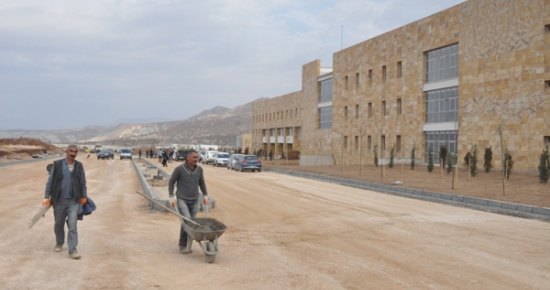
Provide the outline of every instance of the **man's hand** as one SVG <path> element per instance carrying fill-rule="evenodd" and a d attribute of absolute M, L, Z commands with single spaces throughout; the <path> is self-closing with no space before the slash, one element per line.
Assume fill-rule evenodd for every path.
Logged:
<path fill-rule="evenodd" d="M 81 198 L 80 201 L 81 205 L 83 205 L 87 203 L 87 198 Z"/>
<path fill-rule="evenodd" d="M 209 203 L 208 197 L 206 195 L 203 200 L 203 203 L 206 205 L 210 204 Z"/>
<path fill-rule="evenodd" d="M 51 206 L 51 204 L 50 199 L 44 199 L 42 202 L 42 206 L 47 206 L 45 205 Z"/>
<path fill-rule="evenodd" d="M 175 207 L 177 203 L 177 197 L 174 195 L 169 198 L 169 202 L 172 207 Z"/>

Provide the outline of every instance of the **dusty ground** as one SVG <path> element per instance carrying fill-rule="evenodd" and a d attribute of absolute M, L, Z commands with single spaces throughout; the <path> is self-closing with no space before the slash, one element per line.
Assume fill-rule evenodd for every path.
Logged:
<path fill-rule="evenodd" d="M 78 247 L 82 260 L 69 260 L 65 245 L 63 253 L 54 253 L 53 215 L 51 211 L 31 229 L 26 228 L 29 219 L 38 211 L 47 177 L 45 168 L 47 161 L 0 167 L 0 289 L 9 289 L 301 289 L 547 289 L 550 284 L 550 223 L 477 211 L 400 197 L 272 173 L 241 173 L 204 165 L 209 193 L 218 200 L 211 215 L 227 225 L 228 229 L 220 239 L 220 252 L 214 264 L 207 264 L 198 245 L 193 245 L 193 254 L 179 255 L 177 245 L 179 222 L 170 215 L 149 211 L 147 202 L 134 192 L 140 185 L 129 160 L 108 160 L 86 159 L 81 155 L 87 173 L 89 193 L 98 206 L 98 210 L 78 224 L 80 242 Z M 182 163 L 170 163 L 169 172 Z"/>
<path fill-rule="evenodd" d="M 283 169 L 335 176 L 353 179 L 364 180 L 395 185 L 395 181 L 401 181 L 404 187 L 475 197 L 545 207 L 550 207 L 550 182 L 545 184 L 539 182 L 538 172 L 526 173 L 512 172 L 510 178 L 506 184 L 506 195 L 503 195 L 502 174 L 500 170 L 494 170 L 487 173 L 482 169 L 478 169 L 478 174 L 468 180 L 466 168 L 459 168 L 457 188 L 452 189 L 452 174 L 448 175 L 444 169 L 440 178 L 440 167 L 434 167 L 433 173 L 428 172 L 426 166 L 416 165 L 413 171 L 408 163 L 403 165 L 403 173 L 401 173 L 401 164 L 397 164 L 392 168 L 385 167 L 385 178 L 381 178 L 381 166 L 377 167 L 370 165 L 362 167 L 365 173 L 359 176 L 360 166 L 345 166 L 342 173 L 342 166 L 298 166 L 297 161 L 290 161 L 288 167 L 285 160 L 276 161 L 262 160 L 265 166 Z"/>

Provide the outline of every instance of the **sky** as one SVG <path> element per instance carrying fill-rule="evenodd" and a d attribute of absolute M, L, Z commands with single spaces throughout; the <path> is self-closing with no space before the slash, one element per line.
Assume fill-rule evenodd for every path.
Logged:
<path fill-rule="evenodd" d="M 204 0 L 200 1 L 152 0 L 96 0 L 92 1 L 58 0 L 0 0 L 0 130 L 15 129 L 49 130 L 74 128 L 96 125 L 104 126 L 132 120 L 183 120 L 215 106 L 232 108 L 263 97 L 273 97 L 301 90 L 301 66 L 319 58 L 322 66 L 332 67 L 332 55 L 343 47 L 348 47 L 458 4 L 464 0 L 273 0 Z"/>

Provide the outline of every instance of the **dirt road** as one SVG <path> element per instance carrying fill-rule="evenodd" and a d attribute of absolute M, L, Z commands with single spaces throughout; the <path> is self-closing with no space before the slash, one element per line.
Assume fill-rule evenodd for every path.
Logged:
<path fill-rule="evenodd" d="M 0 168 L 0 289 L 216 289 L 518 289 L 547 289 L 550 284 L 550 223 L 499 215 L 404 198 L 272 173 L 241 173 L 204 165 L 209 193 L 217 199 L 216 209 L 210 215 L 229 227 L 220 240 L 220 252 L 214 264 L 205 263 L 203 254 L 197 244 L 190 255 L 179 254 L 177 245 L 179 221 L 169 215 L 150 211 L 145 200 L 133 192 L 141 188 L 130 161 L 85 159 L 81 154 L 78 159 L 83 161 L 88 179 L 89 194 L 98 206 L 98 210 L 78 223 L 80 260 L 69 260 L 66 245 L 62 253 L 54 253 L 53 216 L 51 210 L 31 231 L 27 227 L 28 221 L 39 208 L 47 177 L 45 168 L 48 160 Z M 168 172 L 179 164 L 171 163 Z"/>

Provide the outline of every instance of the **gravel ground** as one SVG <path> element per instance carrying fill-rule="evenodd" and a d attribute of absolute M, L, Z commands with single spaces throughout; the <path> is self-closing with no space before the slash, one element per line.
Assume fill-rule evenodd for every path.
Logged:
<path fill-rule="evenodd" d="M 193 253 L 184 256 L 178 252 L 179 221 L 173 216 L 149 210 L 149 202 L 133 192 L 141 188 L 130 160 L 106 160 L 86 159 L 79 156 L 86 169 L 89 193 L 98 206 L 98 210 L 79 223 L 79 253 L 83 255 L 81 260 L 69 260 L 66 245 L 62 253 L 54 253 L 53 215 L 51 210 L 32 229 L 28 230 L 28 221 L 39 209 L 47 177 L 45 167 L 49 160 L 0 168 L 0 289 L 211 289 L 512 289 L 547 289 L 550 284 L 550 223 L 518 218 L 400 197 L 273 173 L 236 172 L 204 165 L 208 191 L 217 201 L 217 207 L 209 214 L 229 227 L 219 241 L 220 253 L 213 264 L 207 264 L 199 245 L 193 244 Z M 168 173 L 181 163 L 170 163 Z"/>

